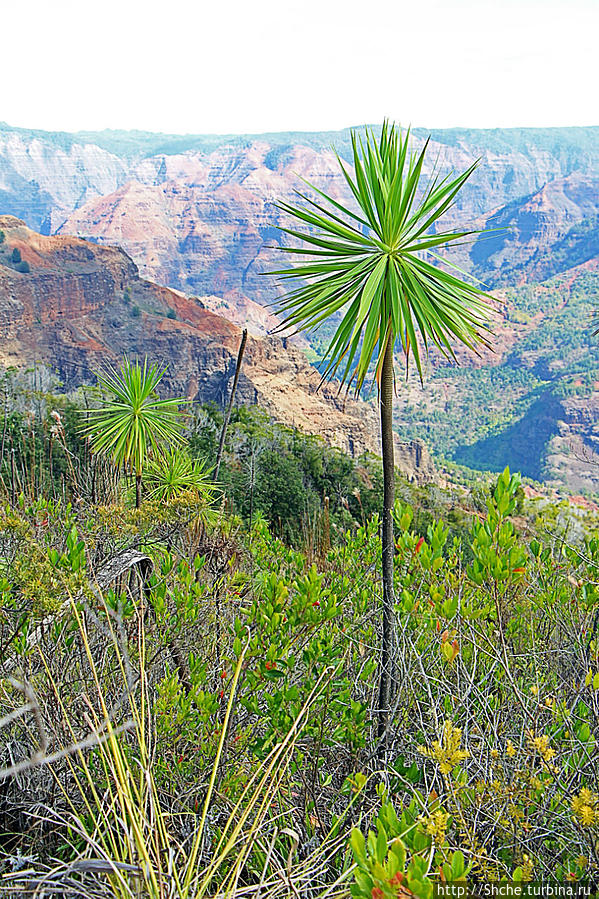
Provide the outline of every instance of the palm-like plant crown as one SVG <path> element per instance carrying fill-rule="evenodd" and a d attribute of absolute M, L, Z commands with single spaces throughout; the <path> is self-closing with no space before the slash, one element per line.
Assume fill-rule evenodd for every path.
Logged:
<path fill-rule="evenodd" d="M 155 391 L 166 370 L 149 364 L 146 358 L 141 366 L 139 362 L 132 363 L 125 357 L 120 371 L 109 369 L 104 373 L 98 375 L 98 383 L 107 395 L 101 407 L 88 410 L 88 419 L 81 430 L 91 438 L 92 449 L 98 453 L 110 456 L 115 463 L 129 465 L 139 476 L 150 451 L 157 452 L 161 447 L 182 443 L 182 415 L 179 409 L 182 400 L 172 399 L 159 399 Z"/>
<path fill-rule="evenodd" d="M 472 348 L 485 339 L 488 295 L 445 269 L 433 266 L 425 257 L 435 257 L 435 250 L 463 239 L 473 231 L 442 231 L 432 233 L 440 217 L 453 205 L 454 198 L 476 167 L 476 162 L 461 175 L 441 177 L 433 172 L 423 192 L 420 184 L 428 141 L 419 153 L 409 151 L 409 131 L 404 135 L 395 125 L 384 123 L 379 139 L 367 128 L 364 141 L 352 132 L 354 178 L 337 157 L 346 181 L 356 201 L 357 211 L 351 210 L 306 181 L 309 187 L 326 201 L 326 206 L 298 192 L 307 205 L 278 204 L 278 208 L 310 227 L 308 232 L 290 228 L 280 229 L 302 242 L 302 247 L 283 247 L 287 253 L 306 255 L 311 260 L 277 272 L 283 281 L 302 279 L 301 286 L 287 294 L 280 310 L 285 314 L 283 328 L 313 329 L 339 310 L 345 310 L 325 355 L 328 365 L 324 373 L 361 386 L 374 357 L 379 375 L 388 340 L 400 341 L 407 358 L 412 354 L 421 377 L 422 367 L 417 334 L 427 348 L 430 342 L 452 357 L 452 338 Z"/>

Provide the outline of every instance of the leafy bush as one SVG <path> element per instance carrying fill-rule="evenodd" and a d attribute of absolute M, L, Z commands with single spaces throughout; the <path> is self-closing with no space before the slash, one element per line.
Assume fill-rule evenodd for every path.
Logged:
<path fill-rule="evenodd" d="M 197 460 L 214 459 L 223 414 L 213 406 L 197 409 L 187 446 L 147 465 L 144 475 L 148 498 L 138 508 L 108 461 L 104 469 L 75 431 L 83 403 L 39 390 L 40 372 L 5 375 L 0 525 L 0 652 L 7 677 L 0 683 L 0 765 L 19 774 L 4 781 L 0 831 L 13 834 L 0 856 L 0 887 L 26 892 L 52 870 L 58 888 L 70 889 L 75 869 L 85 896 L 165 896 L 160 884 L 170 882 L 173 899 L 196 895 L 239 895 L 268 888 L 272 897 L 312 893 L 380 899 L 407 891 L 428 899 L 436 881 L 556 878 L 593 881 L 598 875 L 599 759 L 599 527 L 592 511 L 574 519 L 565 504 L 526 502 L 518 477 L 504 470 L 492 487 L 477 484 L 469 493 L 397 482 L 395 569 L 397 631 L 395 704 L 382 767 L 376 739 L 376 667 L 380 638 L 380 522 L 375 512 L 381 483 L 368 457 L 355 461 L 255 410 L 235 409 L 222 469 L 222 500 Z M 24 873 L 14 870 L 23 854 L 32 859 Z"/>
<path fill-rule="evenodd" d="M 301 896 L 311 882 L 365 899 L 399 894 L 406 889 L 428 899 L 435 881 L 597 877 L 599 823 L 598 700 L 599 694 L 598 589 L 599 539 L 593 527 L 580 543 L 518 535 L 512 520 L 518 504 L 519 479 L 505 471 L 471 523 L 467 538 L 451 537 L 444 521 L 431 519 L 423 536 L 413 529 L 414 512 L 405 502 L 395 508 L 398 685 L 384 772 L 374 759 L 379 543 L 378 517 L 347 531 L 317 562 L 276 537 L 258 513 L 246 533 L 234 519 L 199 520 L 201 504 L 185 495 L 164 504 L 147 502 L 138 510 L 113 507 L 80 510 L 40 501 L 4 512 L 0 616 L 5 658 L 16 658 L 35 691 L 44 728 L 56 747 L 65 747 L 109 726 L 115 737 L 79 756 L 59 758 L 52 767 L 61 790 L 54 792 L 51 833 L 36 811 L 47 782 L 41 768 L 30 772 L 25 786 L 10 783 L 5 805 L 27 815 L 18 850 L 50 864 L 77 860 L 90 896 L 107 877 L 82 863 L 89 856 L 136 868 L 140 856 L 147 895 L 158 896 L 167 844 L 178 854 L 178 870 L 229 895 L 268 880 L 273 895 L 288 895 L 290 879 Z M 130 548 L 142 549 L 152 562 L 144 584 L 117 582 L 99 598 L 95 588 L 98 566 Z M 35 729 L 26 714 L 10 721 L 4 737 L 36 751 Z M 16 711 L 14 690 L 6 683 L 0 691 L 0 716 Z M 113 894 L 135 896 L 136 879 L 124 871 Z M 63 611 L 38 631 L 34 623 L 58 605 Z M 199 867 L 191 849 L 208 832 Z M 346 863 L 350 834 L 355 868 Z M 56 602 L 38 604 L 43 591 Z M 181 882 L 173 896 L 189 895 Z"/>

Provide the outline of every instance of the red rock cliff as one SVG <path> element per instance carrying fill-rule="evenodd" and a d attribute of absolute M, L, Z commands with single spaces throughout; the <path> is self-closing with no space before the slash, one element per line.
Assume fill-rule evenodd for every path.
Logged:
<path fill-rule="evenodd" d="M 164 386 L 170 391 L 196 400 L 223 403 L 229 394 L 242 329 L 207 310 L 200 301 L 140 279 L 135 265 L 122 250 L 97 246 L 76 238 L 40 236 L 14 217 L 0 216 L 0 228 L 6 236 L 0 247 L 0 365 L 22 365 L 36 360 L 48 364 L 68 389 L 94 380 L 94 373 L 106 362 L 118 362 L 124 354 L 147 357 L 168 365 Z M 275 337 L 249 337 L 238 392 L 238 401 L 265 407 L 277 420 L 323 437 L 327 442 L 355 455 L 378 450 L 378 423 L 375 409 L 369 404 L 339 395 L 336 384 L 325 384 L 317 393 L 320 377 L 298 348 L 289 347 Z M 425 450 L 404 448 L 401 456 L 406 473 L 418 479 L 429 478 L 433 467 Z M 15 247 L 31 270 L 21 273 L 12 259 Z"/>

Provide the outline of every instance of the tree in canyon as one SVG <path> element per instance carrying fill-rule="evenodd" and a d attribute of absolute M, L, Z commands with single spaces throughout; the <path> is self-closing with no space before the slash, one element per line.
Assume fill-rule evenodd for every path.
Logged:
<path fill-rule="evenodd" d="M 278 203 L 278 208 L 296 221 L 280 229 L 292 238 L 292 245 L 280 248 L 295 258 L 291 267 L 276 271 L 287 292 L 279 310 L 284 314 L 282 329 L 313 330 L 333 316 L 335 330 L 324 357 L 324 377 L 336 377 L 360 391 L 369 372 L 373 372 L 378 387 L 384 487 L 382 518 L 382 637 L 379 667 L 378 730 L 381 746 L 385 745 L 394 688 L 395 623 L 394 602 L 394 531 L 395 475 L 393 437 L 394 349 L 402 349 L 407 370 L 412 357 L 421 380 L 423 376 L 423 352 L 433 345 L 454 361 L 454 340 L 472 349 L 485 342 L 488 329 L 488 294 L 457 276 L 460 271 L 437 253 L 476 232 L 439 229 L 439 219 L 454 205 L 455 197 L 476 168 L 476 162 L 461 174 L 441 176 L 435 166 L 425 176 L 425 162 L 430 139 L 417 151 L 411 147 L 410 133 L 384 122 L 379 135 L 367 128 L 363 137 L 352 131 L 353 174 L 338 157 L 339 165 L 355 201 L 351 209 L 307 181 L 313 196 L 298 192 L 302 204 Z"/>

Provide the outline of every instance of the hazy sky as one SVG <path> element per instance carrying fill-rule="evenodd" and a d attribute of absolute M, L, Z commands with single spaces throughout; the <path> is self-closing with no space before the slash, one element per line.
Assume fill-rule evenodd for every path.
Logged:
<path fill-rule="evenodd" d="M 32 0 L 27 4 L 1 2 L 0 24 L 3 82 L 0 119 L 13 125 L 54 130 L 129 128 L 188 133 L 334 129 L 390 117 L 405 125 L 495 127 L 597 124 L 597 40 L 599 33 L 599 0 L 281 0 L 67 0 Z"/>

